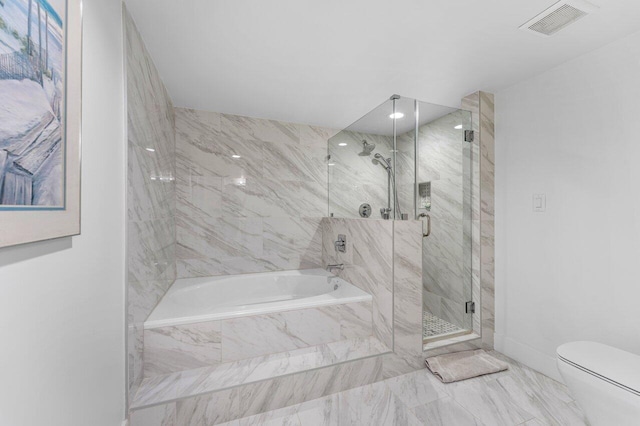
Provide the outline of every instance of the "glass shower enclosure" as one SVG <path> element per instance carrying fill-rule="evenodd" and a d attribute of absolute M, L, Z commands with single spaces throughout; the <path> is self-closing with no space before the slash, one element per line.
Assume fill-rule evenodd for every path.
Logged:
<path fill-rule="evenodd" d="M 422 234 L 423 340 L 427 343 L 473 332 L 473 296 L 474 244 L 478 238 L 474 235 L 474 201 L 477 197 L 477 174 L 478 160 L 473 142 L 473 125 L 471 112 L 460 109 L 441 106 L 395 95 L 380 105 L 329 140 L 327 161 L 329 180 L 328 209 L 330 217 L 375 220 L 422 220 Z"/>

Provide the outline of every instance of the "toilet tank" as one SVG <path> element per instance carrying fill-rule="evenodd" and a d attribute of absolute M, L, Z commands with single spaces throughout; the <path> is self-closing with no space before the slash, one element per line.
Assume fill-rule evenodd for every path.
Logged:
<path fill-rule="evenodd" d="M 557 360 L 558 368 L 568 388 L 592 426 L 615 426 L 640 425 L 640 356 L 598 343 L 592 342 L 572 342 L 560 346 L 557 350 Z"/>

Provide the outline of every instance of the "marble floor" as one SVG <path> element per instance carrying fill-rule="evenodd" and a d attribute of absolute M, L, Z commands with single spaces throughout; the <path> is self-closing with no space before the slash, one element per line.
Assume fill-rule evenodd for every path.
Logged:
<path fill-rule="evenodd" d="M 565 386 L 493 351 L 495 356 L 508 362 L 510 367 L 508 371 L 450 384 L 442 384 L 426 370 L 419 371 L 377 383 L 353 389 L 319 399 L 227 423 L 227 426 L 271 425 L 400 425 L 428 425 L 455 426 L 478 425 L 490 426 L 513 425 L 537 426 L 550 425 L 564 426 L 587 425 L 581 411 L 567 390 Z"/>

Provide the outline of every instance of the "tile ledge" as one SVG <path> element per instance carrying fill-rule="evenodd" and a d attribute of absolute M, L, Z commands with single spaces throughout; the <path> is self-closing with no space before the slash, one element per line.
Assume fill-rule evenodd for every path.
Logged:
<path fill-rule="evenodd" d="M 423 354 L 431 350 L 440 348 L 464 342 L 468 342 L 481 339 L 481 336 L 476 333 L 472 333 L 461 336 L 459 336 L 448 339 L 445 339 L 429 343 L 423 345 Z"/>
<path fill-rule="evenodd" d="M 139 388 L 131 404 L 130 410 L 137 410 L 201 395 L 208 394 L 300 373 L 317 370 L 342 364 L 385 355 L 391 352 L 388 348 L 374 337 L 346 340 L 293 351 L 223 364 L 213 367 L 207 367 L 145 379 Z M 324 353 L 331 356 L 316 358 L 317 363 L 293 362 L 291 355 L 319 354 Z M 228 370 L 231 364 L 235 369 L 244 370 L 239 377 L 232 378 L 223 372 L 222 376 L 217 377 L 216 369 Z M 274 358 L 278 367 L 269 374 Z M 261 366 L 265 366 L 265 371 L 259 372 Z M 226 377 L 228 383 L 220 384 L 224 381 Z"/>

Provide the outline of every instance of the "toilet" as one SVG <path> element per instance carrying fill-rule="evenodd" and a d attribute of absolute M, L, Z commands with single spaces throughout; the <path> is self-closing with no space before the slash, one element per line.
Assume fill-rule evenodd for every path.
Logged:
<path fill-rule="evenodd" d="M 640 356 L 609 346 L 594 342 L 580 341 L 564 344 L 557 348 L 557 362 L 558 368 L 566 384 L 574 398 L 585 414 L 591 426 L 614 426 L 640 425 Z"/>

